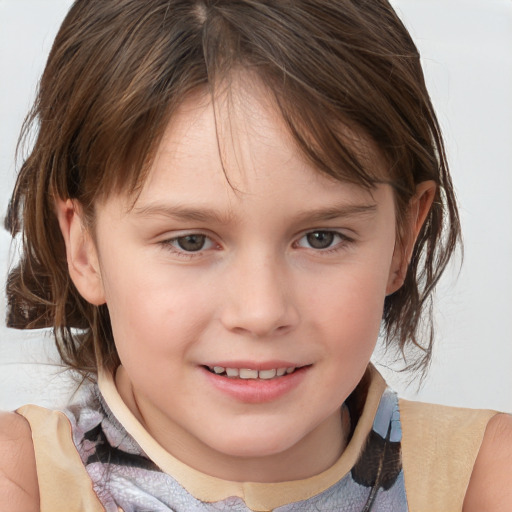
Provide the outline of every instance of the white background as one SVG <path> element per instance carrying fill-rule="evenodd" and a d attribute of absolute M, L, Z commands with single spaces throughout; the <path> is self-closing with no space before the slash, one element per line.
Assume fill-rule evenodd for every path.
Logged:
<path fill-rule="evenodd" d="M 417 384 L 407 385 L 409 377 L 383 370 L 390 382 L 404 396 L 453 405 L 491 408 L 512 411 L 512 57 L 512 0 L 395 0 L 393 3 L 410 30 L 420 50 L 429 88 L 445 134 L 450 164 L 460 203 L 465 241 L 465 260 L 460 274 L 454 270 L 442 281 L 437 300 L 437 341 L 433 365 L 421 390 L 417 391 Z M 67 0 L 0 0 L 0 216 L 4 215 L 17 168 L 14 161 L 16 141 L 22 121 L 32 101 L 37 82 L 56 31 L 71 2 Z M 0 327 L 0 408 L 11 409 L 23 403 L 60 404 L 69 387 L 58 366 L 47 364 L 56 358 L 50 340 L 41 333 L 19 332 Z M 4 280 L 11 256 L 9 237 L 5 231 L 0 231 L 0 281 Z M 5 298 L 1 295 L 0 314 L 4 316 Z"/>

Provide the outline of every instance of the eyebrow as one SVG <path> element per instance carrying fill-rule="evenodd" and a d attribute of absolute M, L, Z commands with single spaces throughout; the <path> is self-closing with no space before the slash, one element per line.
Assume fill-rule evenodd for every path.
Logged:
<path fill-rule="evenodd" d="M 304 211 L 299 213 L 295 218 L 298 222 L 308 221 L 311 222 L 318 222 L 331 220 L 341 218 L 348 218 L 374 216 L 377 210 L 377 203 L 365 204 L 345 204 L 335 206 Z"/>
<path fill-rule="evenodd" d="M 208 222 L 212 221 L 221 224 L 228 224 L 234 216 L 230 213 L 223 213 L 211 208 L 205 207 L 190 207 L 178 204 L 174 205 L 155 203 L 133 208 L 133 212 L 139 217 L 149 217 L 158 216 L 174 218 L 178 220 L 187 221 Z"/>
<path fill-rule="evenodd" d="M 228 224 L 234 219 L 234 215 L 231 211 L 223 212 L 207 207 L 191 207 L 179 204 L 173 205 L 167 204 L 154 203 L 133 208 L 133 211 L 137 217 L 148 217 L 159 216 L 172 218 L 183 221 L 202 222 L 213 222 L 219 224 Z M 299 223 L 304 222 L 319 222 L 342 218 L 348 218 L 372 216 L 377 212 L 377 203 L 365 204 L 345 204 L 328 207 L 302 211 L 293 217 L 294 221 Z"/>

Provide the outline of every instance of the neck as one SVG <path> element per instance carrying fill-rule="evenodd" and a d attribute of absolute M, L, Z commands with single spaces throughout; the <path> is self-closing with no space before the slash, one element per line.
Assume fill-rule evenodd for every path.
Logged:
<path fill-rule="evenodd" d="M 153 438 L 168 452 L 177 459 L 194 469 L 208 475 L 228 481 L 272 483 L 305 479 L 321 473 L 333 465 L 339 458 L 345 449 L 350 428 L 350 421 L 348 410 L 344 407 L 330 416 L 322 423 L 293 446 L 285 450 L 263 456 L 249 457 L 227 454 L 214 449 L 169 420 L 165 413 L 154 407 L 134 389 L 125 370 L 121 366 L 117 371 L 115 380 L 118 391 L 124 402 L 137 419 Z"/>

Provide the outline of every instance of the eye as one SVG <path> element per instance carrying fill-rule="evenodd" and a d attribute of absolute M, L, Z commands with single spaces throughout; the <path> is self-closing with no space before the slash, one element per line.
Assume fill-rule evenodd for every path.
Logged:
<path fill-rule="evenodd" d="M 206 249 L 212 248 L 214 244 L 206 235 L 200 234 L 190 234 L 181 236 L 168 241 L 167 244 L 171 245 L 174 249 L 178 251 L 189 252 L 197 252 Z"/>
<path fill-rule="evenodd" d="M 346 237 L 335 231 L 328 231 L 320 230 L 318 231 L 313 231 L 306 234 L 298 240 L 297 245 L 300 247 L 310 248 L 320 250 L 328 249 L 346 240 Z"/>

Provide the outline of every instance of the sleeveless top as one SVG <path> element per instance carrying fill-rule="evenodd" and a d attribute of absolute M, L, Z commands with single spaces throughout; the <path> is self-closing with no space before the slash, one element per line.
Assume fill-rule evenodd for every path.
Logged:
<path fill-rule="evenodd" d="M 319 511 L 362 512 L 400 512 L 461 511 L 464 497 L 486 426 L 494 412 L 446 407 L 401 400 L 387 386 L 376 370 L 370 365 L 361 382 L 345 403 L 349 411 L 352 425 L 346 449 L 334 465 L 320 474 L 304 480 L 268 484 L 227 481 L 206 475 L 187 466 L 164 450 L 145 430 L 120 398 L 111 375 L 100 374 L 97 385 L 90 386 L 80 403 L 71 406 L 63 412 L 53 411 L 32 405 L 22 406 L 17 412 L 25 417 L 31 425 L 40 491 L 40 512 L 200 512 L 221 511 L 296 512 Z"/>

